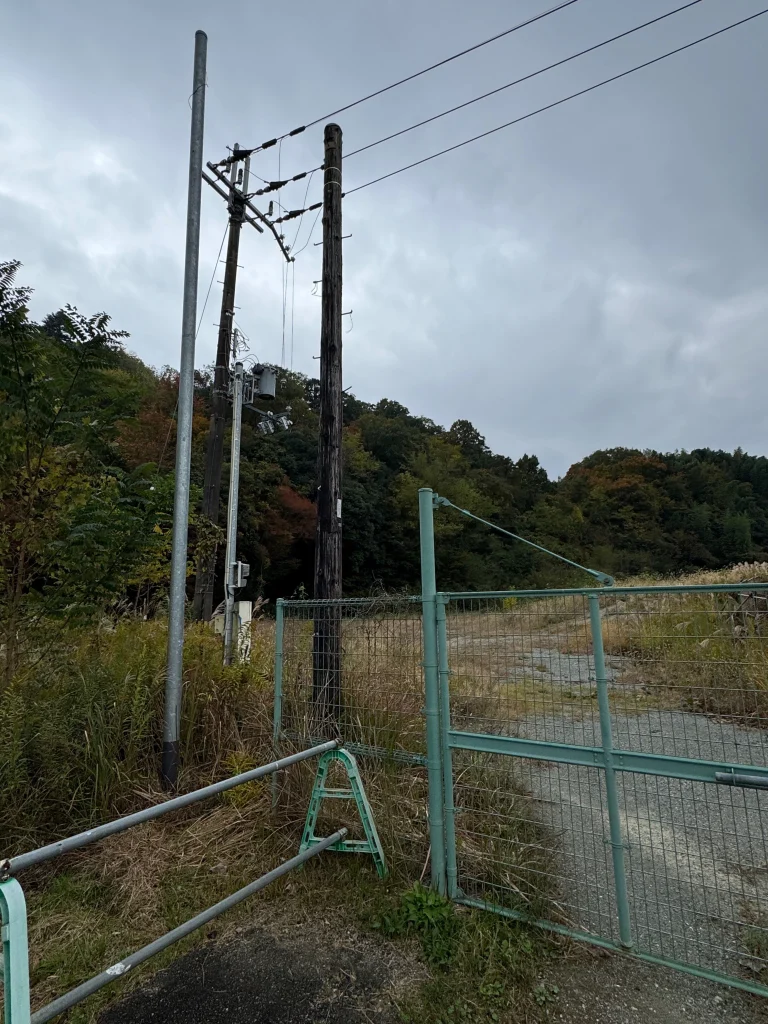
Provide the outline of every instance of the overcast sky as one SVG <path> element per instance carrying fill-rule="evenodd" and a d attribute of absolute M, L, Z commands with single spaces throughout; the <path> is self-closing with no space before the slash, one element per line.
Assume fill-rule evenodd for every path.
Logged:
<path fill-rule="evenodd" d="M 353 309 L 352 330 L 344 335 L 344 384 L 365 401 L 390 397 L 446 426 L 458 418 L 471 419 L 495 450 L 513 456 L 535 453 L 554 476 L 595 449 L 621 445 L 666 450 L 707 446 L 768 454 L 768 256 L 765 103 L 768 72 L 768 14 L 707 43 L 345 199 L 345 309 Z M 219 6 L 198 0 L 27 0 L 4 4 L 0 19 L 0 257 L 23 261 L 22 282 L 36 288 L 32 312 L 38 318 L 70 301 L 85 313 L 106 310 L 131 336 L 129 347 L 154 366 L 178 365 L 194 30 L 209 33 L 205 159 L 219 160 L 233 143 L 256 145 L 550 7 L 554 0 L 397 0 L 263 5 L 237 0 Z M 581 0 L 570 7 L 340 116 L 346 152 L 671 9 L 684 0 Z M 762 0 L 707 0 L 626 39 L 345 162 L 347 189 L 534 109 L 761 9 Z M 243 228 L 237 319 L 260 359 L 279 363 L 283 344 L 282 263 L 273 239 Z M 289 364 L 293 305 L 293 369 L 316 376 L 321 301 L 310 293 L 320 273 L 321 248 L 309 244 L 296 259 L 294 304 L 289 277 L 285 345 Z M 253 171 L 266 178 L 291 175 L 322 162 L 322 124 L 254 158 Z M 223 202 L 204 184 L 199 294 L 201 310 L 226 224 Z M 221 287 L 214 282 L 197 343 L 196 365 L 213 362 Z M 306 180 L 279 194 L 289 208 L 304 206 Z M 296 250 L 307 242 L 315 214 L 300 223 Z M 310 183 L 307 203 L 322 198 L 319 173 Z"/>

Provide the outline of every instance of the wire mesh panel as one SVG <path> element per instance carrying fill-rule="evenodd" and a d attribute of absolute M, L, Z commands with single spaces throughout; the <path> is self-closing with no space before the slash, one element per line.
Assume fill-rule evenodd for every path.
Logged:
<path fill-rule="evenodd" d="M 515 911 L 532 920 L 549 919 L 561 925 L 617 940 L 615 898 L 610 862 L 607 824 L 602 798 L 600 773 L 595 769 L 460 750 L 453 754 L 458 884 L 465 896 Z"/>
<path fill-rule="evenodd" d="M 611 588 L 606 590 L 448 595 L 446 638 L 450 673 L 450 729 L 458 884 L 465 898 L 630 947 L 638 954 L 690 966 L 752 987 L 768 985 L 768 848 L 765 831 L 766 788 L 741 788 L 768 785 L 768 587 L 741 583 L 732 587 Z"/>
<path fill-rule="evenodd" d="M 394 872 L 409 878 L 420 878 L 428 855 L 427 788 L 425 741 L 422 623 L 420 600 L 398 597 L 330 602 L 288 601 L 282 603 L 282 650 L 278 742 L 284 748 L 305 746 L 319 737 L 340 736 L 346 748 L 356 755 L 388 860 Z M 327 635 L 332 628 L 338 634 L 340 657 L 327 658 Z M 328 829 L 334 822 L 321 820 L 319 828 Z M 325 698 L 328 692 L 335 694 L 329 703 Z"/>
<path fill-rule="evenodd" d="M 615 667 L 611 696 L 615 745 L 620 748 L 702 759 L 767 764 L 768 743 L 768 589 L 743 584 L 726 590 L 710 591 L 686 589 L 656 593 L 642 590 L 600 595 L 605 651 Z"/>
<path fill-rule="evenodd" d="M 604 645 L 618 669 L 610 687 L 612 736 L 615 747 L 697 761 L 768 767 L 768 593 L 763 588 L 742 584 L 729 589 L 708 590 L 679 588 L 671 591 L 604 594 L 601 600 Z M 636 948 L 720 972 L 768 981 L 768 851 L 765 832 L 768 792 L 627 773 L 620 777 Z"/>
<path fill-rule="evenodd" d="M 621 775 L 623 821 L 627 847 L 627 872 L 635 947 L 640 951 L 730 975 L 766 982 L 768 943 L 768 869 L 764 825 L 768 804 L 768 793 L 676 779 L 626 773 Z"/>
<path fill-rule="evenodd" d="M 455 820 L 460 887 L 469 898 L 480 898 L 520 912 L 534 919 L 543 918 L 598 935 L 614 938 L 616 916 L 601 773 L 595 768 L 457 750 L 453 751 Z M 510 595 L 496 599 L 462 598 L 450 602 L 447 618 L 452 730 L 580 744 L 583 733 L 600 735 L 594 669 L 589 643 L 590 623 L 587 595 L 579 593 L 531 599 Z"/>
<path fill-rule="evenodd" d="M 596 685 L 590 643 L 590 621 L 586 594 L 567 595 L 525 600 L 512 595 L 497 599 L 456 599 L 448 605 L 447 638 L 449 651 L 452 727 L 475 732 L 518 735 L 521 728 L 534 739 L 549 740 L 562 739 L 563 721 L 597 721 Z"/>

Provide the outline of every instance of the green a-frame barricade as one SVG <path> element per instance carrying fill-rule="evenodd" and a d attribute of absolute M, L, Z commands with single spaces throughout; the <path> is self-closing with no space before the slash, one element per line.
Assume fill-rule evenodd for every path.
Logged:
<path fill-rule="evenodd" d="M 319 761 L 301 844 L 300 853 L 322 840 L 315 833 L 320 808 L 324 799 L 341 799 L 354 800 L 365 832 L 366 839 L 344 839 L 331 846 L 331 850 L 356 853 L 370 853 L 373 858 L 379 877 L 384 878 L 388 872 L 384 854 L 367 797 L 365 793 L 357 763 L 353 755 L 344 748 L 327 751 L 322 755 Z M 349 780 L 349 788 L 331 788 L 326 785 L 330 768 L 334 761 L 341 763 Z"/>

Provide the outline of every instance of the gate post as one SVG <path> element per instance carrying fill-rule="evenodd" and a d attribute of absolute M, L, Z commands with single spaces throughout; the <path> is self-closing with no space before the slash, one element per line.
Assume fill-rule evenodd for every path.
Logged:
<path fill-rule="evenodd" d="M 620 811 L 613 755 L 611 717 L 607 688 L 607 680 L 599 598 L 597 594 L 592 593 L 588 596 L 599 713 L 609 825 L 620 940 L 622 947 L 629 948 L 633 946 L 627 888 Z"/>
<path fill-rule="evenodd" d="M 16 879 L 10 878 L 0 882 L 0 920 L 2 924 L 2 985 L 4 992 L 4 1019 L 7 1024 L 30 1024 L 30 998 L 26 906 L 22 888 Z"/>
<path fill-rule="evenodd" d="M 437 594 L 436 599 L 436 611 L 438 654 L 438 667 L 440 698 L 441 744 L 443 783 L 444 821 L 446 860 L 447 894 L 450 899 L 456 899 L 458 895 L 455 818 L 452 757 L 449 737 L 451 721 L 449 680 L 450 674 L 448 651 L 446 608 L 449 598 L 444 594 Z"/>
<path fill-rule="evenodd" d="M 443 790 L 437 636 L 436 621 L 436 571 L 435 567 L 433 491 L 429 488 L 420 488 L 419 495 L 420 550 L 422 595 L 423 662 L 425 686 L 425 705 L 428 787 L 429 829 L 431 852 L 431 885 L 445 896 L 447 889 L 445 858 L 443 812 Z"/>

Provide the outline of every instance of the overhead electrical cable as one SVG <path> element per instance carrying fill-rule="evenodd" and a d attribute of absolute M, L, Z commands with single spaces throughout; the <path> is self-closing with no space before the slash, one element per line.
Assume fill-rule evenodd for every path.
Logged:
<path fill-rule="evenodd" d="M 466 55 L 574 4 L 579 0 L 564 0 L 562 2 L 478 43 L 464 49 L 425 68 L 366 95 L 358 99 L 264 143 L 250 151 L 255 152 L 268 148 L 289 137 L 294 136 L 317 124 L 422 76 L 459 58 Z"/>
<path fill-rule="evenodd" d="M 703 0 L 689 0 L 685 4 L 606 39 L 559 60 L 457 105 L 345 154 L 345 160 L 442 118 L 504 91 L 606 46 L 698 4 Z M 274 191 L 315 172 L 322 169 L 322 164 L 310 171 L 305 171 L 285 181 L 264 182 L 268 186 L 258 194 Z M 285 213 L 290 212 L 281 206 Z"/>
<path fill-rule="evenodd" d="M 366 145 L 345 154 L 345 160 L 407 133 L 504 91 L 606 46 L 696 5 L 703 0 L 689 0 L 689 2 L 586 48 L 539 69 L 450 108 Z"/>
<path fill-rule="evenodd" d="M 642 63 L 548 104 L 503 124 L 392 171 L 346 191 L 344 195 L 348 195 L 421 165 L 496 133 L 593 91 L 605 85 L 623 78 L 637 71 L 653 65 L 671 56 L 686 51 L 699 44 L 721 35 L 735 28 L 752 21 L 768 12 L 768 7 L 760 11 L 698 38 L 648 61 Z"/>
<path fill-rule="evenodd" d="M 214 265 L 210 282 L 206 294 L 195 335 L 195 341 L 199 334 L 205 312 L 210 295 L 223 248 L 227 236 L 228 224 L 224 230 L 220 246 Z"/>

